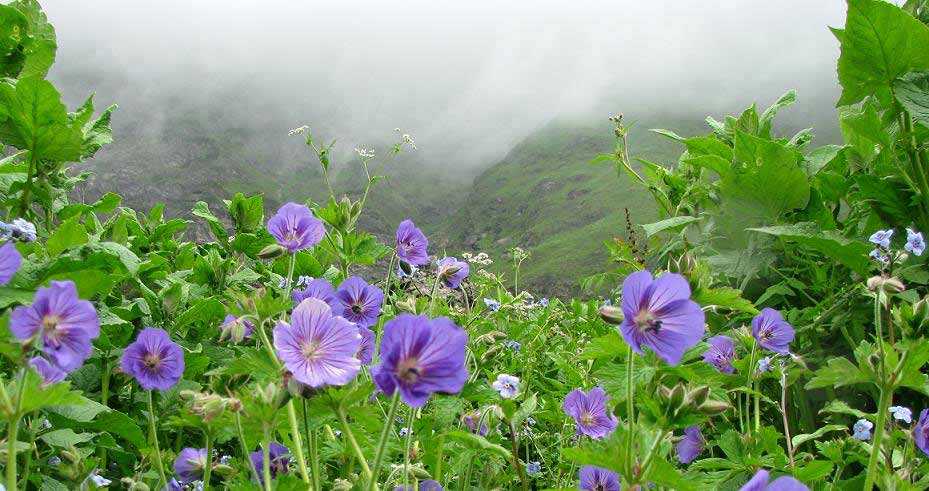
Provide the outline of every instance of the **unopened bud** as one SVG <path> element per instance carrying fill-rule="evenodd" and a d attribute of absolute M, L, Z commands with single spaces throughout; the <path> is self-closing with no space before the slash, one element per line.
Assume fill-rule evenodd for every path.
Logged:
<path fill-rule="evenodd" d="M 621 308 L 615 306 L 609 305 L 604 305 L 599 308 L 599 313 L 601 318 L 606 322 L 610 324 L 617 325 L 621 324 L 624 320 L 624 316 Z"/>
<path fill-rule="evenodd" d="M 868 289 L 874 292 L 881 291 L 892 293 L 898 293 L 903 291 L 906 289 L 904 284 L 896 277 L 889 277 L 881 275 L 871 277 L 867 281 L 867 285 Z"/>
<path fill-rule="evenodd" d="M 685 393 L 685 389 L 683 383 L 679 383 L 670 391 L 669 402 L 669 406 L 674 409 L 681 407 L 684 399 Z"/>
<path fill-rule="evenodd" d="M 697 408 L 702 413 L 708 415 L 715 415 L 720 414 L 724 412 L 730 408 L 729 404 L 725 402 L 716 400 L 707 400 Z"/>
<path fill-rule="evenodd" d="M 273 259 L 282 256 L 286 251 L 283 247 L 278 244 L 272 244 L 265 247 L 257 254 L 260 259 Z"/>
<path fill-rule="evenodd" d="M 709 392 L 709 387 L 704 385 L 696 388 L 687 393 L 684 404 L 688 406 L 695 407 L 699 406 L 705 402 L 708 396 Z"/>

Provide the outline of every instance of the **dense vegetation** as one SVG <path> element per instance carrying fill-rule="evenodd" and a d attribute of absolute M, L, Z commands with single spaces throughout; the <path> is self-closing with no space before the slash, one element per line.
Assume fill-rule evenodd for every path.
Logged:
<path fill-rule="evenodd" d="M 599 242 L 604 207 L 533 174 L 545 159 L 513 157 L 497 176 L 521 183 L 498 197 L 526 202 L 463 219 L 475 229 L 454 231 L 495 253 L 442 257 L 412 220 L 397 221 L 395 240 L 383 243 L 363 228 L 366 216 L 377 211 L 381 164 L 415 145 L 401 132 L 391 148 L 358 151 L 355 192 L 339 197 L 330 183 L 331 149 L 306 127 L 293 130 L 320 165 L 313 177 L 326 191 L 306 203 L 287 202 L 266 216 L 263 196 L 235 192 L 219 212 L 198 201 L 190 212 L 196 222 L 167 216 L 161 204 L 145 211 L 124 207 L 115 192 L 84 203 L 73 190 L 89 176 L 73 169 L 112 141 L 113 107 L 96 114 L 92 97 L 70 113 L 46 75 L 56 56 L 55 32 L 34 0 L 18 0 L 0 7 L 0 141 L 8 151 L 0 162 L 0 374 L 0 412 L 6 436 L 1 454 L 7 489 L 134 489 L 588 489 L 929 489 L 928 285 L 924 232 L 929 224 L 929 4 L 911 0 L 901 7 L 878 0 L 849 0 L 846 26 L 833 30 L 842 47 L 838 65 L 841 144 L 813 146 L 811 130 L 782 135 L 775 132 L 776 113 L 796 100 L 792 91 L 762 112 L 753 106 L 721 122 L 708 117 L 705 135 L 653 131 L 684 149 L 673 166 L 629 158 L 637 138 L 620 116 L 613 117 L 615 149 L 593 159 L 602 167 L 564 168 L 560 179 L 590 179 L 600 193 L 613 182 L 602 178 L 607 163 L 651 196 L 617 238 L 607 242 L 605 270 L 584 278 L 586 287 L 609 292 L 607 300 L 536 298 L 519 283 L 529 252 L 492 237 L 495 230 L 521 230 L 517 242 L 574 233 Z M 573 249 L 554 243 L 547 274 L 577 275 Z M 554 126 L 545 144 L 579 146 Z M 543 218 L 532 206 L 536 201 L 553 213 L 567 199 L 579 205 Z M 209 236 L 193 242 L 186 231 L 196 224 Z"/>

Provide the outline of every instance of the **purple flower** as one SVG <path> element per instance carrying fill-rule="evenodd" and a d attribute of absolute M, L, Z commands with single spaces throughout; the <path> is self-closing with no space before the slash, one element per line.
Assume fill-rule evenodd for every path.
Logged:
<path fill-rule="evenodd" d="M 918 448 L 929 457 L 929 409 L 923 409 L 920 413 L 919 418 L 913 429 L 913 437 Z"/>
<path fill-rule="evenodd" d="M 445 491 L 441 484 L 434 480 L 425 480 L 419 482 L 418 487 L 419 491 Z M 395 491 L 412 491 L 414 488 L 411 486 L 404 487 L 402 486 L 396 486 L 392 489 Z"/>
<path fill-rule="evenodd" d="M 429 261 L 427 252 L 428 240 L 421 230 L 420 231 L 410 219 L 406 219 L 399 224 L 396 233 L 396 249 L 397 257 L 404 261 L 413 265 L 420 266 L 428 264 Z"/>
<path fill-rule="evenodd" d="M 335 290 L 329 281 L 322 278 L 318 278 L 307 282 L 305 288 L 298 290 L 294 290 L 291 295 L 295 305 L 308 298 L 315 298 L 321 300 L 329 305 L 333 305 L 333 301 L 335 297 Z"/>
<path fill-rule="evenodd" d="M 65 372 L 70 372 L 80 367 L 92 351 L 92 342 L 99 334 L 99 320 L 93 305 L 88 301 L 79 299 L 75 285 L 72 281 L 52 281 L 50 287 L 38 289 L 31 306 L 19 306 L 11 313 L 10 330 L 18 340 L 26 341 L 38 336 L 42 341 L 42 349 L 49 361 Z"/>
<path fill-rule="evenodd" d="M 167 332 L 161 329 L 149 327 L 141 331 L 134 342 L 125 349 L 121 361 L 121 367 L 124 372 L 134 377 L 142 388 L 146 390 L 169 390 L 179 381 L 184 371 L 185 366 L 183 349 L 171 340 Z"/>
<path fill-rule="evenodd" d="M 367 283 L 359 277 L 354 276 L 347 279 L 341 283 L 332 304 L 335 313 L 360 326 L 369 327 L 375 324 L 380 313 L 380 309 L 384 299 L 384 295 L 381 289 Z"/>
<path fill-rule="evenodd" d="M 579 472 L 579 489 L 585 491 L 621 491 L 619 475 L 616 473 L 607 469 L 593 466 L 583 466 Z"/>
<path fill-rule="evenodd" d="M 12 242 L 8 242 L 0 246 L 0 286 L 7 284 L 13 277 L 20 268 L 22 261 L 21 255 Z"/>
<path fill-rule="evenodd" d="M 699 305 L 690 300 L 690 287 L 685 278 L 678 274 L 666 273 L 655 280 L 649 271 L 639 271 L 628 276 L 623 283 L 622 307 L 624 318 L 620 330 L 625 340 L 637 353 L 642 354 L 642 345 L 647 346 L 659 357 L 671 365 L 678 364 L 685 351 L 700 341 L 705 331 L 705 316 Z"/>
<path fill-rule="evenodd" d="M 438 261 L 437 266 L 437 273 L 439 277 L 448 288 L 454 289 L 458 288 L 460 284 L 469 274 L 469 266 L 467 262 L 459 261 L 453 257 L 446 257 Z"/>
<path fill-rule="evenodd" d="M 235 343 L 240 343 L 245 339 L 250 337 L 253 331 L 254 327 L 253 323 L 244 317 L 238 317 L 230 314 L 225 317 L 223 322 L 220 326 L 220 341 L 228 338 Z"/>
<path fill-rule="evenodd" d="M 735 356 L 733 340 L 729 337 L 724 335 L 718 335 L 708 339 L 709 347 L 704 353 L 703 357 L 705 362 L 712 365 L 721 372 L 730 374 L 734 372 L 734 368 L 731 363 Z"/>
<path fill-rule="evenodd" d="M 676 445 L 677 458 L 679 462 L 686 465 L 690 463 L 703 451 L 705 442 L 702 434 L 698 426 L 690 426 L 684 430 L 684 436 Z"/>
<path fill-rule="evenodd" d="M 267 228 L 269 232 L 277 241 L 280 245 L 292 253 L 314 246 L 325 237 L 325 229 L 322 222 L 313 216 L 310 210 L 304 205 L 291 202 L 281 206 L 275 215 L 268 221 Z"/>
<path fill-rule="evenodd" d="M 767 470 L 761 469 L 746 484 L 741 487 L 739 491 L 809 491 L 809 488 L 794 478 L 789 476 L 782 476 L 769 483 L 769 474 Z"/>
<path fill-rule="evenodd" d="M 37 238 L 37 232 L 34 224 L 22 218 L 13 219 L 11 226 L 12 237 L 28 242 L 34 242 Z"/>
<path fill-rule="evenodd" d="M 171 478 L 171 480 L 167 483 L 163 489 L 163 491 L 184 491 L 184 486 L 175 478 Z"/>
<path fill-rule="evenodd" d="M 529 476 L 533 476 L 541 472 L 541 463 L 538 461 L 532 461 L 527 463 L 526 467 L 526 471 Z"/>
<path fill-rule="evenodd" d="M 357 327 L 341 317 L 333 316 L 331 308 L 320 299 L 311 298 L 303 301 L 292 311 L 291 324 L 279 322 L 273 331 L 274 345 L 279 356 L 287 369 L 291 371 L 296 380 L 310 387 L 317 388 L 327 385 L 343 385 L 354 379 L 360 369 L 361 363 L 355 356 L 359 349 L 361 338 Z"/>
<path fill-rule="evenodd" d="M 272 479 L 279 474 L 288 473 L 291 457 L 288 448 L 276 442 L 271 442 L 269 446 L 269 465 Z M 264 462 L 262 449 L 250 453 L 249 457 L 252 464 L 257 471 L 260 480 L 263 481 L 263 468 Z"/>
<path fill-rule="evenodd" d="M 386 323 L 380 349 L 380 364 L 372 370 L 372 376 L 377 388 L 387 395 L 392 395 L 398 390 L 402 400 L 411 407 L 420 407 L 425 404 L 432 393 L 459 393 L 468 377 L 468 372 L 465 366 L 465 350 L 469 336 L 448 318 L 442 317 L 434 319 L 408 314 L 402 314 Z"/>
<path fill-rule="evenodd" d="M 781 354 L 789 354 L 789 345 L 793 341 L 795 334 L 793 327 L 785 321 L 779 311 L 769 308 L 764 308 L 752 321 L 752 334 L 762 348 Z"/>
<path fill-rule="evenodd" d="M 44 358 L 45 357 L 37 356 L 30 359 L 29 363 L 39 374 L 43 380 L 43 385 L 50 385 L 64 380 L 68 372 L 66 372 Z"/>
<path fill-rule="evenodd" d="M 361 336 L 361 340 L 359 346 L 356 356 L 360 361 L 363 366 L 372 363 L 376 339 L 375 333 L 370 329 L 362 326 L 358 326 L 358 331 Z"/>
<path fill-rule="evenodd" d="M 877 245 L 886 249 L 890 247 L 891 240 L 894 233 L 894 229 L 888 229 L 886 230 L 879 230 L 875 232 L 870 236 L 869 241 Z"/>
<path fill-rule="evenodd" d="M 767 356 L 758 360 L 757 367 L 757 373 L 764 373 L 770 371 L 772 366 L 772 358 Z"/>
<path fill-rule="evenodd" d="M 514 399 L 518 394 L 520 381 L 518 377 L 506 374 L 499 374 L 496 379 L 491 385 L 499 394 L 503 399 Z"/>
<path fill-rule="evenodd" d="M 201 449 L 186 447 L 178 455 L 173 464 L 174 473 L 180 478 L 180 484 L 186 484 L 203 478 L 204 470 L 208 462 L 207 452 L 205 448 L 199 448 Z"/>
<path fill-rule="evenodd" d="M 880 263 L 885 265 L 889 263 L 889 257 L 883 253 L 880 249 L 874 249 L 869 253 L 869 257 L 874 260 Z"/>
<path fill-rule="evenodd" d="M 904 247 L 905 250 L 917 256 L 921 256 L 926 248 L 926 243 L 922 234 L 907 227 L 907 240 Z"/>
<path fill-rule="evenodd" d="M 596 439 L 604 438 L 613 432 L 618 424 L 617 419 L 609 410 L 607 406 L 609 398 L 601 387 L 595 387 L 586 393 L 578 389 L 571 391 L 566 397 L 563 404 L 563 411 L 575 420 L 577 434 L 583 434 Z"/>
<path fill-rule="evenodd" d="M 485 423 L 481 422 L 481 413 L 478 411 L 473 411 L 462 415 L 462 421 L 471 432 L 485 437 L 488 433 L 488 427 Z M 478 427 L 479 423 L 481 427 Z"/>
<path fill-rule="evenodd" d="M 484 298 L 483 301 L 490 311 L 494 312 L 498 311 L 501 306 L 500 302 L 494 299 L 486 298 Z"/>

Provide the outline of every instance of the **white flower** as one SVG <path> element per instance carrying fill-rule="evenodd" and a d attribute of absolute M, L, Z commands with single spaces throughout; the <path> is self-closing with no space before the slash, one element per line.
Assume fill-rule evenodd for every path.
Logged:
<path fill-rule="evenodd" d="M 371 159 L 376 156 L 374 151 L 363 146 L 361 147 L 356 147 L 354 150 L 359 157 L 363 159 Z"/>
<path fill-rule="evenodd" d="M 289 131 L 289 136 L 293 136 L 302 134 L 310 129 L 307 125 L 304 125 L 297 128 L 295 128 Z"/>

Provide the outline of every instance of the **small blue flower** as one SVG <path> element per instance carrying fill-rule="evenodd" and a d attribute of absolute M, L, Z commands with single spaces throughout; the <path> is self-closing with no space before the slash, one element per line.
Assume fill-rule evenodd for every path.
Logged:
<path fill-rule="evenodd" d="M 48 459 L 48 465 L 53 466 L 57 466 L 61 464 L 62 462 L 61 458 L 57 456 L 53 456 Z"/>
<path fill-rule="evenodd" d="M 547 297 L 543 297 L 538 301 L 538 305 L 542 307 L 542 308 L 546 308 L 549 304 L 549 300 Z"/>
<path fill-rule="evenodd" d="M 853 438 L 863 441 L 867 441 L 871 439 L 871 431 L 874 425 L 870 421 L 863 419 L 859 419 L 853 426 Z"/>
<path fill-rule="evenodd" d="M 758 360 L 757 369 L 758 373 L 764 373 L 770 371 L 771 369 L 772 360 L 771 357 L 764 357 Z"/>
<path fill-rule="evenodd" d="M 901 406 L 891 406 L 889 410 L 895 419 L 904 422 L 908 424 L 912 423 L 912 413 L 911 409 Z"/>
<path fill-rule="evenodd" d="M 98 470 L 94 470 L 91 474 L 90 473 L 84 483 L 89 482 L 93 483 L 95 487 L 106 487 L 110 485 L 112 481 L 98 474 Z"/>
<path fill-rule="evenodd" d="M 879 230 L 875 232 L 870 236 L 869 241 L 886 249 L 890 248 L 891 239 L 894 233 L 894 229 L 889 229 L 885 230 Z"/>
<path fill-rule="evenodd" d="M 287 279 L 282 277 L 279 282 L 279 284 L 278 284 L 280 289 L 284 289 L 285 288 L 287 283 Z"/>
<path fill-rule="evenodd" d="M 541 472 L 541 463 L 538 461 L 532 461 L 526 464 L 526 471 L 528 475 L 533 476 Z"/>
<path fill-rule="evenodd" d="M 917 256 L 921 256 L 926 248 L 926 243 L 922 234 L 907 227 L 907 240 L 905 246 L 904 245 L 905 250 Z"/>
<path fill-rule="evenodd" d="M 405 437 L 412 432 L 411 431 L 410 429 L 406 427 L 402 427 L 399 431 L 399 436 L 401 437 Z"/>
<path fill-rule="evenodd" d="M 486 306 L 493 312 L 494 312 L 498 311 L 501 306 L 500 302 L 494 299 L 486 298 L 483 299 L 483 300 Z"/>
<path fill-rule="evenodd" d="M 0 239 L 8 239 L 12 238 L 13 234 L 13 229 L 12 225 L 0 221 Z"/>
<path fill-rule="evenodd" d="M 37 238 L 37 233 L 35 225 L 28 221 L 21 218 L 13 219 L 12 228 L 13 236 L 27 242 L 34 242 Z"/>
<path fill-rule="evenodd" d="M 313 279 L 314 278 L 304 275 L 300 275 L 297 279 L 295 283 L 295 289 L 300 289 L 306 287 Z"/>
<path fill-rule="evenodd" d="M 229 465 L 232 459 L 232 455 L 223 455 L 218 460 L 220 465 Z"/>
<path fill-rule="evenodd" d="M 492 383 L 492 387 L 497 390 L 501 397 L 505 399 L 511 399 L 515 398 L 519 391 L 519 385 L 520 381 L 518 377 L 506 374 L 499 374 L 496 380 Z"/>
<path fill-rule="evenodd" d="M 512 340 L 508 340 L 504 342 L 505 346 L 510 349 L 517 352 L 521 350 L 521 345 L 518 341 Z"/>
<path fill-rule="evenodd" d="M 874 260 L 884 265 L 889 264 L 889 257 L 885 254 L 879 249 L 874 249 L 869 253 L 869 257 Z"/>
<path fill-rule="evenodd" d="M 401 261 L 400 261 L 397 267 L 397 274 L 399 278 L 411 278 L 417 273 L 418 269 L 415 265 Z"/>
<path fill-rule="evenodd" d="M 536 421 L 535 419 L 530 416 L 526 418 L 525 422 L 528 426 L 532 426 L 535 425 Z"/>

